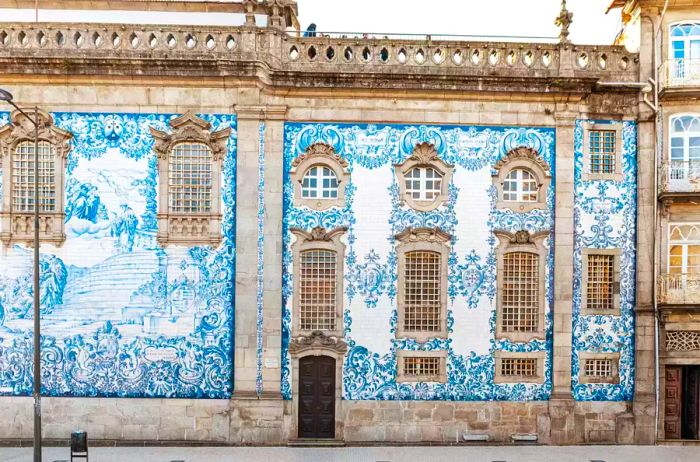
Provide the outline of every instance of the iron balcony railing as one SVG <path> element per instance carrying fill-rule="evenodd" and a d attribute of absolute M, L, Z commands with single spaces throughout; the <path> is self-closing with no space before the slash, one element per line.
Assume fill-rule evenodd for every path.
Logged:
<path fill-rule="evenodd" d="M 676 192 L 700 192 L 700 159 L 694 160 L 672 160 L 664 162 L 661 169 L 661 191 L 673 193 Z"/>
<path fill-rule="evenodd" d="M 663 274 L 659 276 L 658 283 L 657 300 L 659 304 L 700 304 L 700 274 L 682 274 Z"/>
<path fill-rule="evenodd" d="M 663 87 L 667 88 L 700 86 L 700 59 L 669 59 L 662 66 L 662 70 L 661 74 Z"/>

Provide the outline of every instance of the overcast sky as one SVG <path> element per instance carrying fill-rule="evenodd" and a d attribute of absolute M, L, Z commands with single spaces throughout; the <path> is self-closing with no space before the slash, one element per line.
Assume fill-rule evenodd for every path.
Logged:
<path fill-rule="evenodd" d="M 553 24 L 560 11 L 561 0 L 297 0 L 299 5 L 300 21 L 304 29 L 312 22 L 317 24 L 319 31 L 346 32 L 393 33 L 447 35 L 554 37 L 558 35 L 558 28 Z M 94 22 L 112 22 L 231 25 L 240 23 L 241 19 L 221 14 L 169 13 L 141 12 L 137 13 L 94 11 L 70 12 L 41 11 L 40 20 L 54 20 Z M 611 0 L 568 0 L 568 8 L 574 15 L 570 38 L 576 43 L 611 44 L 620 27 L 619 10 L 614 10 L 606 16 L 605 11 Z M 21 10 L 17 11 L 0 9 L 0 22 L 34 21 L 34 11 Z"/>

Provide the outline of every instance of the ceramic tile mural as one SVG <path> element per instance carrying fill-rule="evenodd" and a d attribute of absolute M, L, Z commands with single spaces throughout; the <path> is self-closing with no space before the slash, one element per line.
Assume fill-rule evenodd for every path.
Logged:
<path fill-rule="evenodd" d="M 61 247 L 41 246 L 42 378 L 44 394 L 51 396 L 181 397 L 202 398 L 226 398 L 232 394 L 232 353 L 235 250 L 236 119 L 230 115 L 200 115 L 217 130 L 229 126 L 233 128 L 222 172 L 223 242 L 219 247 L 161 247 L 156 243 L 158 191 L 157 186 L 157 163 L 149 127 L 168 132 L 172 114 L 53 113 L 56 125 L 74 134 L 66 175 L 66 241 Z M 0 395 L 29 395 L 32 382 L 32 249 L 14 244 L 0 254 Z M 7 114 L 1 114 L 0 123 L 7 123 Z"/>
<path fill-rule="evenodd" d="M 291 398 L 291 367 L 287 349 L 292 319 L 293 272 L 291 246 L 294 239 L 289 227 L 309 229 L 319 226 L 329 229 L 345 226 L 346 257 L 344 267 L 344 332 L 349 347 L 343 367 L 343 398 L 354 400 L 538 400 L 547 399 L 551 391 L 551 309 L 553 293 L 552 248 L 553 229 L 554 181 L 548 193 L 546 209 L 522 213 L 496 209 L 496 191 L 492 183 L 493 165 L 511 150 L 523 145 L 535 149 L 554 171 L 555 149 L 555 130 L 547 128 L 286 123 L 285 128 L 284 163 L 285 173 L 284 193 L 283 366 L 282 392 L 287 399 Z M 451 234 L 448 286 L 448 336 L 419 343 L 407 338 L 396 338 L 397 318 L 397 258 L 394 235 L 409 227 L 437 227 Z M 521 343 L 495 339 L 496 245 L 495 229 L 510 231 L 550 232 L 545 244 L 550 249 L 546 283 L 547 314 L 545 318 L 545 339 Z M 351 178 L 346 190 L 347 206 L 320 211 L 295 206 L 289 172 L 294 159 L 316 142 L 326 143 L 348 162 Z M 401 204 L 393 166 L 410 156 L 415 145 L 422 142 L 432 142 L 442 160 L 455 165 L 447 203 L 433 211 L 419 212 Z M 396 383 L 396 350 L 441 350 L 447 352 L 447 383 Z M 498 350 L 514 352 L 545 351 L 545 379 L 543 384 L 494 384 L 494 354 Z"/>
<path fill-rule="evenodd" d="M 577 120 L 575 129 L 574 146 L 575 154 L 574 265 L 572 384 L 575 399 L 584 401 L 595 400 L 624 401 L 633 399 L 634 383 L 634 317 L 636 281 L 637 147 L 637 126 L 635 122 L 591 121 Z M 581 310 L 582 248 L 621 249 L 620 276 L 620 316 L 582 315 Z M 590 122 L 598 124 L 622 125 L 622 181 L 606 180 L 584 181 L 584 124 Z M 579 352 L 620 353 L 620 384 L 579 384 Z"/>

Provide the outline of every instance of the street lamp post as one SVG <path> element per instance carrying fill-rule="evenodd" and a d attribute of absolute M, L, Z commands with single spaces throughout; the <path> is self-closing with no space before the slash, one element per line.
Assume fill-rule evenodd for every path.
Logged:
<path fill-rule="evenodd" d="M 34 249 L 33 274 L 33 322 L 34 326 L 33 335 L 33 388 L 34 410 L 34 439 L 33 443 L 34 453 L 34 462 L 41 462 L 42 458 L 41 407 L 41 377 L 40 354 L 40 302 L 39 225 L 39 148 L 38 131 L 39 126 L 38 115 L 38 107 L 34 106 L 34 119 L 14 103 L 12 94 L 0 88 L 0 100 L 10 104 L 34 125 L 34 201 L 34 226 L 33 245 Z"/>

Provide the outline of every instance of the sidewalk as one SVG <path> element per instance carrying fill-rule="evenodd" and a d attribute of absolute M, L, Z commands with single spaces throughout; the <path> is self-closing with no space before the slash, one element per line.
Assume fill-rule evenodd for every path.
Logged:
<path fill-rule="evenodd" d="M 552 447 L 523 446 L 491 447 L 455 447 L 362 447 L 327 449 L 289 448 L 244 448 L 222 447 L 211 448 L 183 447 L 125 447 L 115 448 L 95 447 L 90 450 L 90 462 L 236 462 L 241 461 L 264 462 L 451 462 L 662 462 L 689 462 L 700 461 L 700 446 L 674 447 L 602 446 Z M 32 462 L 32 448 L 0 448 L 0 462 Z M 68 462 L 70 457 L 68 448 L 44 448 L 43 462 Z"/>

